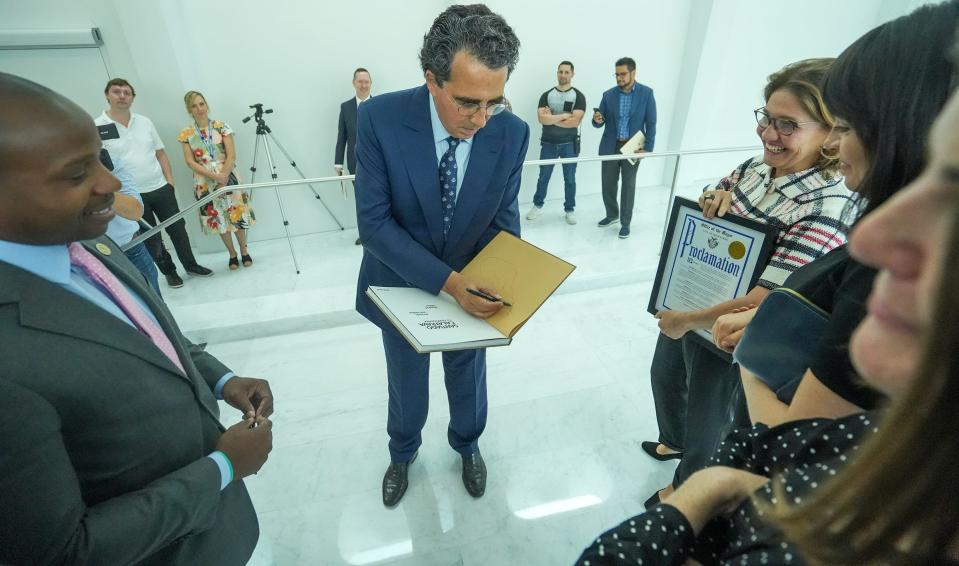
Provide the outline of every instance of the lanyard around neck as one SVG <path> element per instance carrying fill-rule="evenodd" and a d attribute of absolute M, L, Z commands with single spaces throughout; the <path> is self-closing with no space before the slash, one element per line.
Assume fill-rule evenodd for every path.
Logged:
<path fill-rule="evenodd" d="M 194 124 L 195 128 L 211 159 L 215 159 L 215 145 L 212 138 L 212 120 L 208 120 L 207 128 L 201 129 L 195 121 Z"/>

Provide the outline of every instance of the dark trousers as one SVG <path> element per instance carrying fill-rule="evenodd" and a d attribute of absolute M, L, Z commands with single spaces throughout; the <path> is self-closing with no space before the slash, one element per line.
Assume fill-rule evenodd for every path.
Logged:
<path fill-rule="evenodd" d="M 619 218 L 622 225 L 628 227 L 630 224 L 633 210 L 635 193 L 635 184 L 639 161 L 631 166 L 626 159 L 614 161 L 603 161 L 601 167 L 602 195 L 607 218 Z M 622 180 L 621 193 L 621 208 L 617 203 L 617 185 L 621 175 Z"/>
<path fill-rule="evenodd" d="M 159 285 L 157 269 L 152 258 L 144 244 L 140 243 L 124 252 L 128 258 L 144 276 L 151 287 L 162 297 Z"/>
<path fill-rule="evenodd" d="M 408 461 L 422 443 L 421 431 L 427 420 L 429 400 L 429 354 L 417 354 L 403 338 L 393 331 L 382 331 L 387 367 L 389 397 L 387 429 L 390 438 L 389 447 L 391 459 L 398 462 Z M 478 449 L 478 439 L 485 428 L 487 417 L 486 374 L 485 349 L 442 352 L 445 381 L 450 411 L 450 422 L 448 428 L 448 440 L 452 448 L 465 457 L 473 453 Z"/>
<path fill-rule="evenodd" d="M 672 339 L 663 334 L 659 334 L 650 371 L 651 383 L 659 433 L 658 442 L 681 453 L 684 449 L 685 441 L 687 394 L 687 384 L 686 367 L 683 356 L 683 341 Z"/>
<path fill-rule="evenodd" d="M 144 207 L 143 219 L 152 226 L 169 218 L 179 212 L 173 188 L 169 183 L 153 191 L 141 194 Z M 197 263 L 192 251 L 185 227 L 185 221 L 181 219 L 167 227 L 166 231 L 172 242 L 178 258 L 184 268 L 193 266 Z M 160 234 L 156 234 L 146 241 L 147 248 L 160 271 L 165 275 L 176 273 L 176 267 L 169 253 L 165 248 Z"/>
<path fill-rule="evenodd" d="M 574 211 L 576 187 L 575 179 L 576 163 L 562 164 L 565 191 L 564 210 L 568 212 Z M 540 159 L 551 159 L 576 157 L 574 142 L 557 144 L 541 142 Z M 541 165 L 536 189 L 533 199 L 534 206 L 540 207 L 544 205 L 550 179 L 555 165 Z"/>
<path fill-rule="evenodd" d="M 738 366 L 726 360 L 688 334 L 678 342 L 662 336 L 657 345 L 653 362 L 653 389 L 658 421 L 666 423 L 667 432 L 661 429 L 661 442 L 673 448 L 682 450 L 683 457 L 674 475 L 673 484 L 677 488 L 693 473 L 705 467 L 723 439 L 733 430 L 750 424 Z M 677 440 L 667 435 L 675 435 L 680 421 L 682 422 L 681 446 L 672 446 L 671 442 Z M 680 365 L 684 371 L 678 371 Z"/>

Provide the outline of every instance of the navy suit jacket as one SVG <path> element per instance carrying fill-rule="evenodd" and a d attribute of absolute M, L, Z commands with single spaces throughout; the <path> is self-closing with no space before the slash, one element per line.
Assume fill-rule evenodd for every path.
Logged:
<path fill-rule="evenodd" d="M 356 165 L 355 149 L 356 141 L 357 103 L 355 96 L 341 104 L 338 122 L 338 132 L 335 153 L 334 163 L 346 165 L 348 170 L 351 174 L 355 173 Z M 344 150 L 346 154 L 346 161 L 344 164 Z"/>
<path fill-rule="evenodd" d="M 459 271 L 502 229 L 519 237 L 520 227 L 517 198 L 520 187 L 521 171 L 529 140 L 529 126 L 510 112 L 505 112 L 493 117 L 474 135 L 468 166 L 458 195 L 451 228 L 444 242 L 438 167 L 426 85 L 416 88 L 378 96 L 359 107 L 357 146 L 357 221 L 364 252 L 358 278 L 356 305 L 357 311 L 382 329 L 393 330 L 393 326 L 364 294 L 368 286 L 413 286 L 437 295 L 453 269 Z"/>
<path fill-rule="evenodd" d="M 644 149 L 649 152 L 653 151 L 655 142 L 656 128 L 656 106 L 652 88 L 636 82 L 634 88 L 635 94 L 632 99 L 628 139 L 635 135 L 637 131 L 642 130 L 645 136 Z M 604 120 L 604 124 L 591 123 L 597 128 L 606 126 L 601 138 L 599 149 L 599 155 L 610 155 L 618 153 L 617 138 L 619 111 L 619 94 L 621 90 L 616 86 L 603 93 L 599 108 Z"/>

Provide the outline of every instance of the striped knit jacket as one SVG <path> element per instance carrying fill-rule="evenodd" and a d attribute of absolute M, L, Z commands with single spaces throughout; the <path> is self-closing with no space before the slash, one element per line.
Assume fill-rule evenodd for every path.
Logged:
<path fill-rule="evenodd" d="M 713 186 L 707 185 L 703 190 L 723 190 L 732 192 L 731 213 L 742 217 L 755 219 L 773 226 L 778 230 L 778 239 L 770 261 L 756 284 L 769 289 L 779 287 L 793 271 L 846 242 L 852 220 L 856 217 L 859 206 L 852 192 L 847 189 L 840 174 L 825 174 L 818 166 L 772 180 L 771 168 L 762 161 L 760 156 L 748 160 Z"/>

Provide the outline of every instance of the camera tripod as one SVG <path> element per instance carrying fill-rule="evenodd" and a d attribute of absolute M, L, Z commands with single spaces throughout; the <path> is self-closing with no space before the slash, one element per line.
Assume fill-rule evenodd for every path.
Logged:
<path fill-rule="evenodd" d="M 277 147 L 292 167 L 303 180 L 308 179 L 299 168 L 280 142 L 276 139 L 263 117 L 264 114 L 272 113 L 274 109 L 263 109 L 263 103 L 256 103 L 248 107 L 254 109 L 254 115 L 243 118 L 241 122 L 246 123 L 253 119 L 256 123 L 256 137 L 252 163 L 250 169 L 251 173 L 250 184 L 255 183 L 257 159 L 261 142 L 263 146 L 272 180 L 277 181 L 278 177 L 270 146 L 270 141 Z M 273 187 L 274 193 L 277 199 L 279 209 L 294 265 L 297 275 L 300 270 L 291 238 L 289 228 L 289 222 L 286 216 L 282 200 L 277 187 Z M 343 226 L 328 207 L 312 184 L 308 184 L 311 191 L 340 229 L 344 230 Z M 252 202 L 252 192 L 250 198 Z"/>

